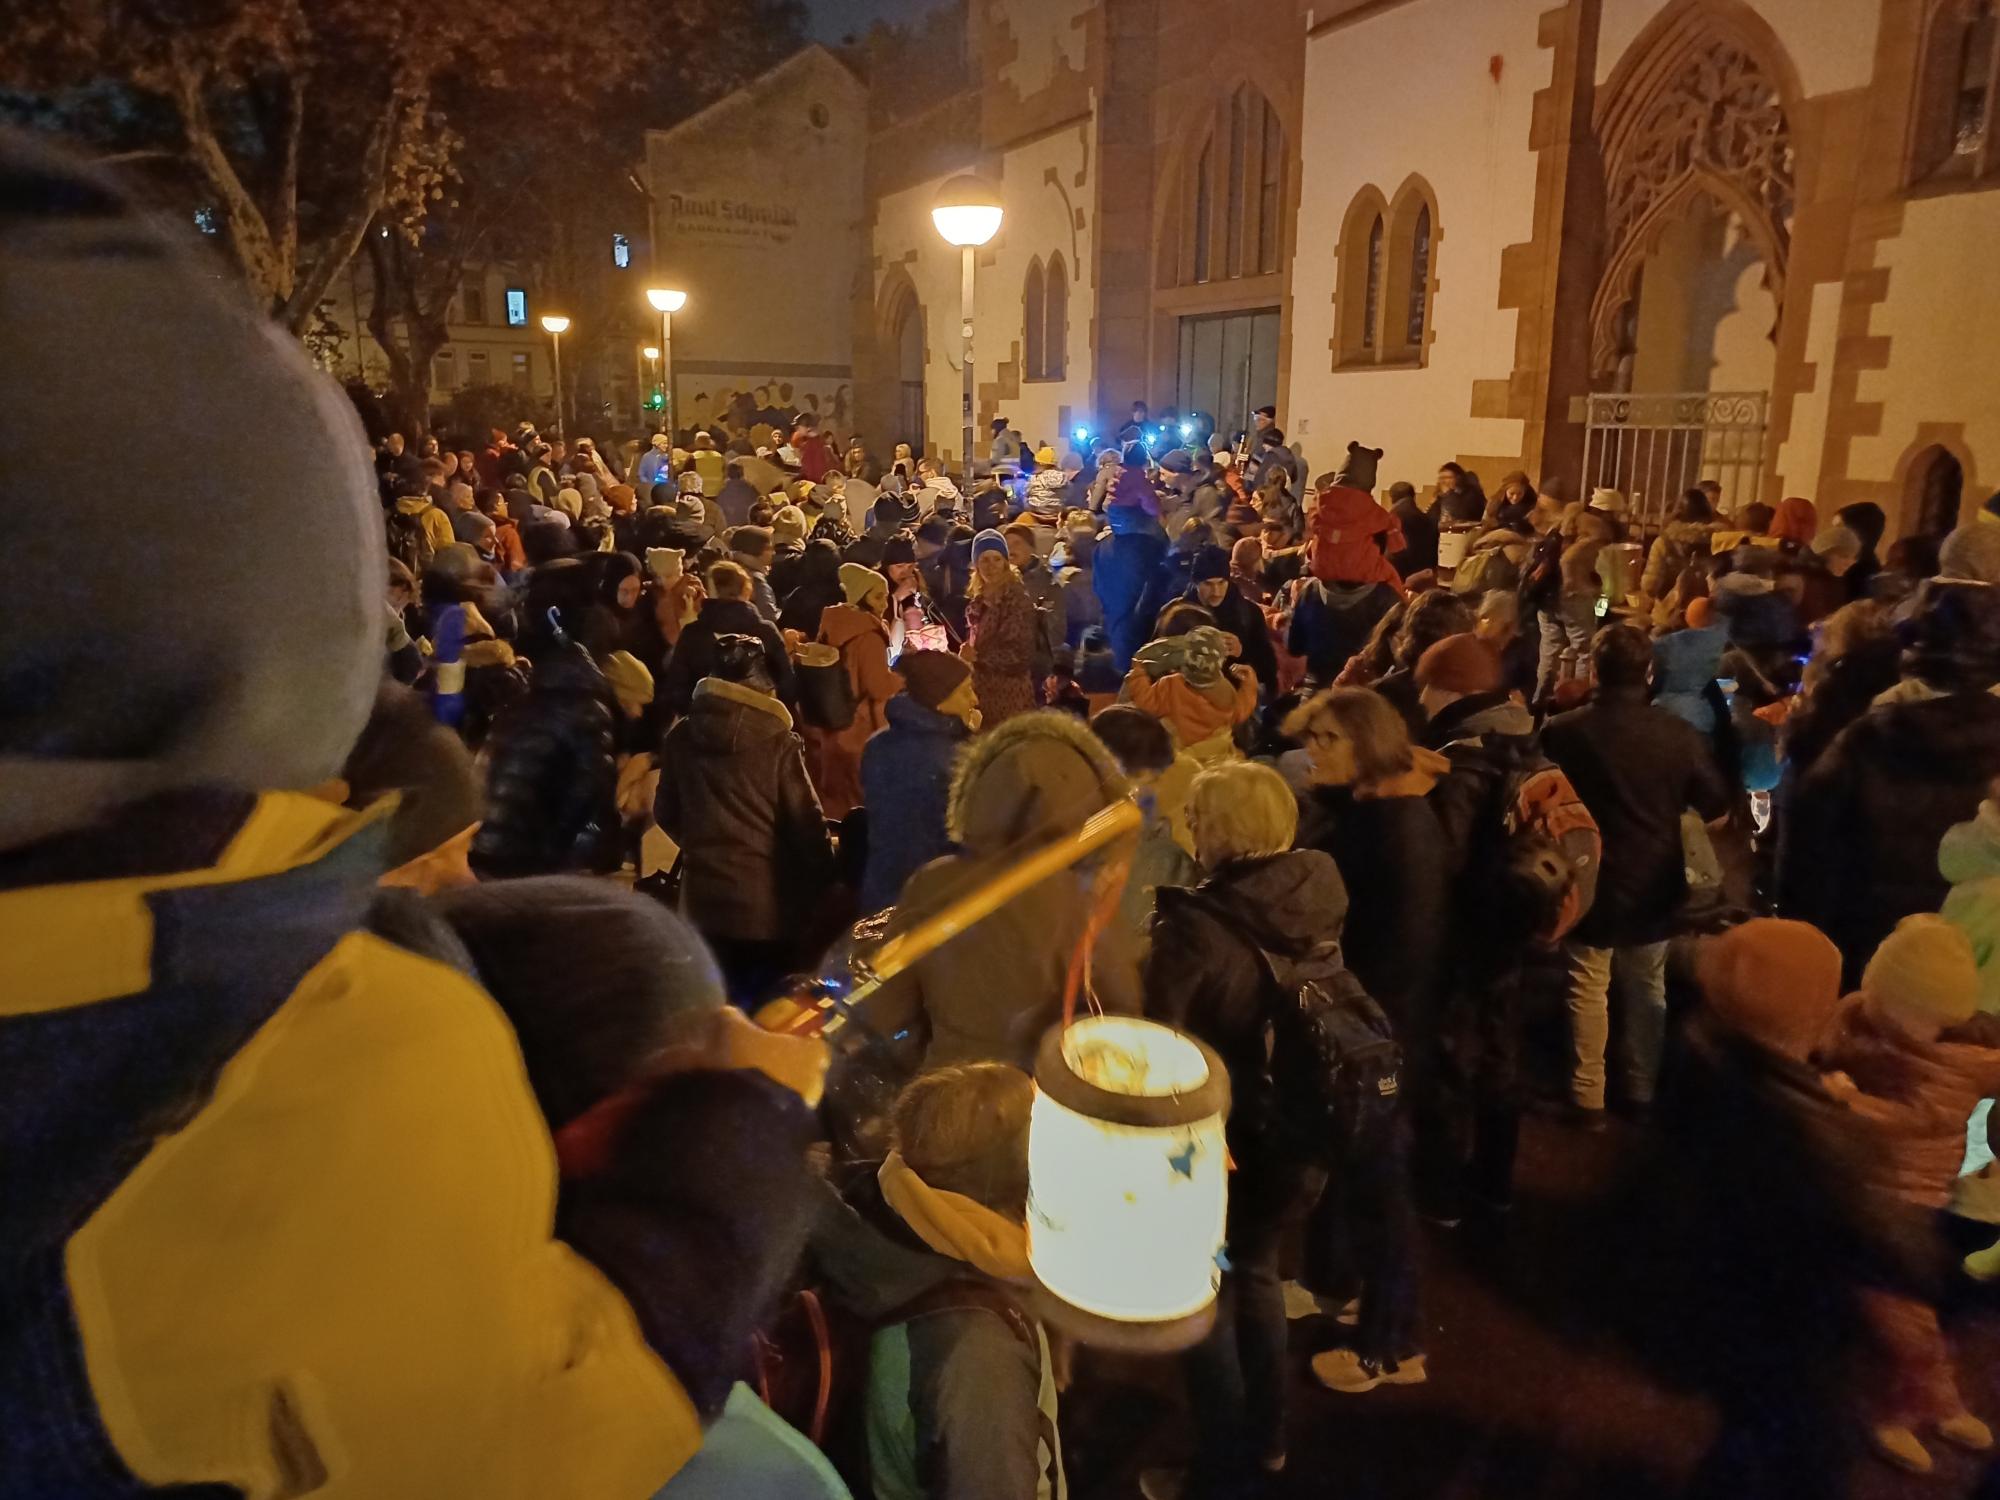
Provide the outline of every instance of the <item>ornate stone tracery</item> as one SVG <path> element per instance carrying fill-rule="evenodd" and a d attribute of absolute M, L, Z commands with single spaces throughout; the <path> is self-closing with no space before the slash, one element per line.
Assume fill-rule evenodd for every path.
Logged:
<path fill-rule="evenodd" d="M 1606 177 L 1606 266 L 1592 315 L 1592 366 L 1599 377 L 1609 376 L 1620 360 L 1640 271 L 1661 230 L 1698 192 L 1707 194 L 1740 217 L 1760 247 L 1774 299 L 1781 307 L 1796 197 L 1795 153 L 1790 123 L 1779 86 L 1748 51 L 1727 38 L 1717 38 L 1683 55 L 1635 107 L 1608 114 L 1603 141 Z"/>

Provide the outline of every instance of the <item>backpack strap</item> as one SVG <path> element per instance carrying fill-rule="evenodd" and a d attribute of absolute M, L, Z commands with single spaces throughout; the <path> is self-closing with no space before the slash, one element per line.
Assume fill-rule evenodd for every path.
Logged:
<path fill-rule="evenodd" d="M 999 1318 L 1016 1340 L 1039 1353 L 1034 1325 L 1015 1297 L 1003 1287 L 989 1280 L 975 1277 L 952 1277 L 942 1281 L 880 1318 L 877 1327 L 888 1327 L 955 1312 L 985 1311 Z"/>

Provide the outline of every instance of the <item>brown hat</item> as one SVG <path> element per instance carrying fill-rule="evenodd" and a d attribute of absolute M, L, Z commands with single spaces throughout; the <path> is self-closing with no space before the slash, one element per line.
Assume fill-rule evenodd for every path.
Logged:
<path fill-rule="evenodd" d="M 1832 942 L 1811 925 L 1796 921 L 1762 917 L 1703 942 L 1696 957 L 1697 978 L 1709 1011 L 1724 1025 L 1773 1050 L 1802 1061 L 1821 1040 L 1840 1003 L 1841 954 Z"/>
<path fill-rule="evenodd" d="M 1460 633 L 1436 642 L 1424 652 L 1416 667 L 1416 680 L 1420 689 L 1434 687 L 1444 691 L 1468 694 L 1492 692 L 1502 686 L 1503 674 L 1500 658 L 1490 645 L 1469 633 Z"/>
<path fill-rule="evenodd" d="M 960 657 L 931 649 L 904 652 L 897 664 L 897 669 L 903 677 L 910 696 L 922 706 L 935 710 L 963 683 L 970 679 L 971 669 Z"/>

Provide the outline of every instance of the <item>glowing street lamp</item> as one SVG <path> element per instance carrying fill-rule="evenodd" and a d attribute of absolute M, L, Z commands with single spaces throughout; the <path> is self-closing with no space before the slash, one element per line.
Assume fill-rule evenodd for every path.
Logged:
<path fill-rule="evenodd" d="M 560 337 L 571 326 L 571 320 L 567 316 L 550 314 L 540 317 L 541 326 L 552 336 L 556 418 L 556 435 L 559 441 L 564 437 L 564 407 L 560 350 Z"/>
<path fill-rule="evenodd" d="M 975 298 L 975 251 L 990 241 L 1000 228 L 1004 213 L 996 188 L 974 175 L 960 175 L 945 182 L 934 201 L 931 218 L 942 239 L 961 250 L 962 460 L 968 476 L 971 472 L 974 437 L 974 384 L 973 341 Z"/>
<path fill-rule="evenodd" d="M 661 415 L 663 430 L 671 437 L 675 431 L 672 416 L 671 316 L 685 307 L 689 295 L 683 290 L 655 287 L 646 290 L 647 301 L 661 316 L 661 332 L 660 353 L 662 373 L 662 404 Z"/>

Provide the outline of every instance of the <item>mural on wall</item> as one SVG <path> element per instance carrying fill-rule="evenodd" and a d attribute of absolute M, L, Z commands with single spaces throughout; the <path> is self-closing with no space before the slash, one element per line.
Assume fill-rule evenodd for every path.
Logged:
<path fill-rule="evenodd" d="M 761 380 L 737 376 L 707 376 L 675 372 L 676 393 L 685 414 L 684 426 L 699 427 L 720 421 L 733 432 L 742 433 L 764 425 L 776 430 L 799 412 L 812 413 L 823 430 L 845 437 L 851 430 L 853 397 L 851 381 L 844 377 L 769 376 Z"/>

